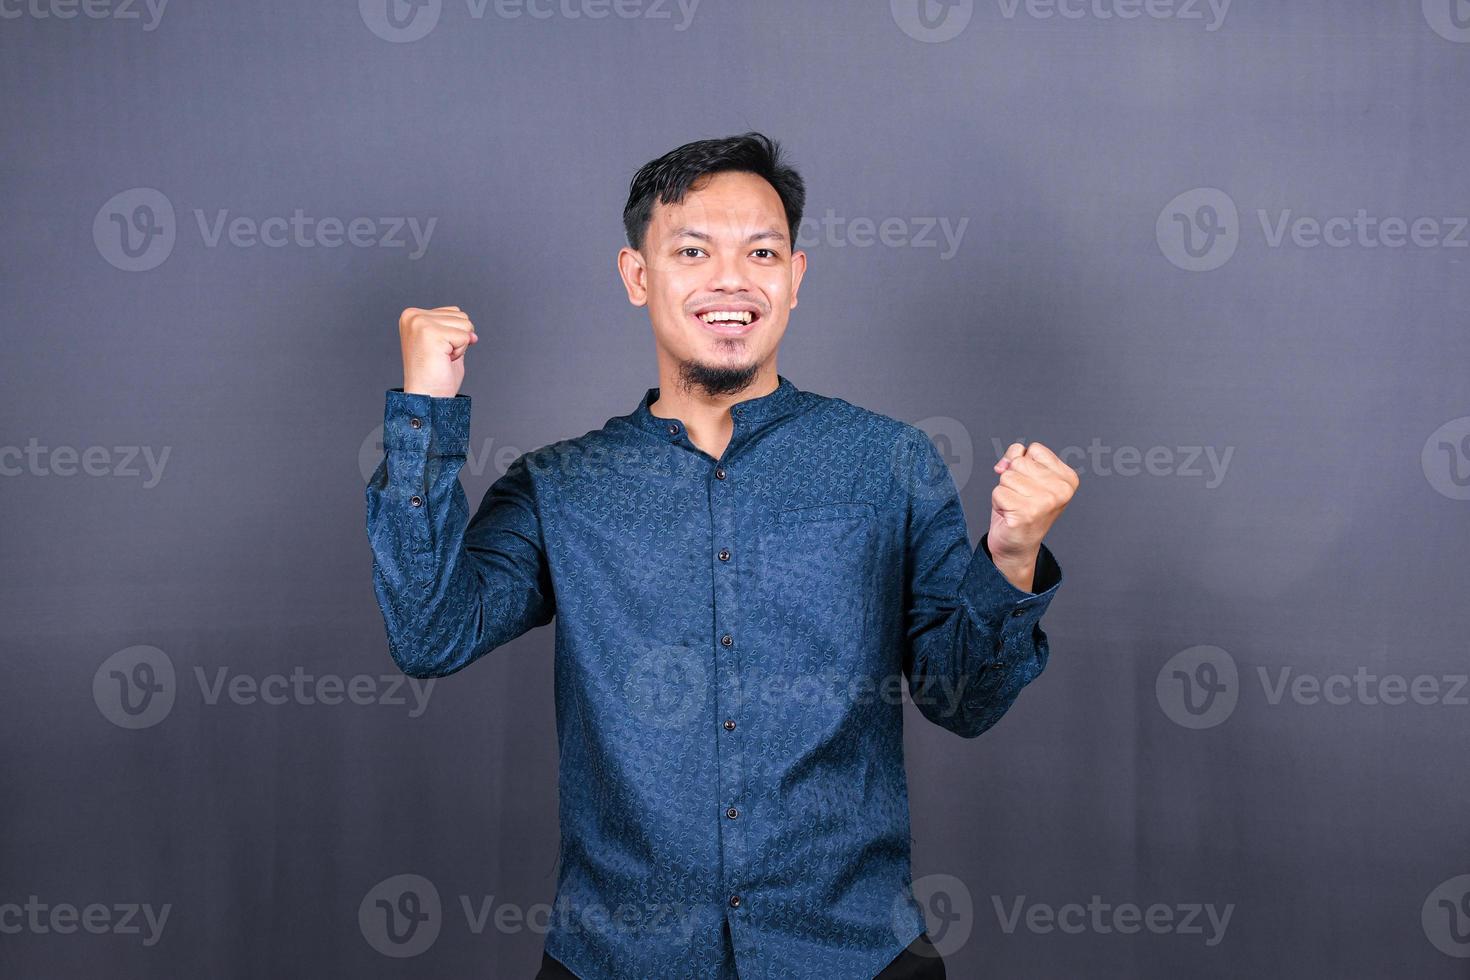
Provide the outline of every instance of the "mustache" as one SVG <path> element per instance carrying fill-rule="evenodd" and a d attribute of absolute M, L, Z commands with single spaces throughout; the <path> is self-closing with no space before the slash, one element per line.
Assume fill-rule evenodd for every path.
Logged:
<path fill-rule="evenodd" d="M 686 313 L 692 314 L 699 309 L 711 307 L 734 306 L 750 306 L 755 308 L 761 316 L 768 316 L 771 308 L 768 303 L 753 298 L 723 297 L 713 298 L 686 305 Z"/>

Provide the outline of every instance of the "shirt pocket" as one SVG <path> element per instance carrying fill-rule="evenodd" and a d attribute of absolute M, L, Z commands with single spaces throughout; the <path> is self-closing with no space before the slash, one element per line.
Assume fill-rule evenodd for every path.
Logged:
<path fill-rule="evenodd" d="M 776 524 L 786 527 L 814 522 L 844 519 L 871 519 L 875 513 L 874 505 L 866 502 L 834 502 L 796 507 L 776 512 Z"/>
<path fill-rule="evenodd" d="M 801 506 L 775 512 L 764 543 L 758 587 L 762 608 L 770 612 L 769 624 L 783 639 L 785 668 L 799 673 L 841 663 L 854 668 L 870 636 L 878 594 L 876 586 L 877 514 L 873 503 L 848 501 Z"/>

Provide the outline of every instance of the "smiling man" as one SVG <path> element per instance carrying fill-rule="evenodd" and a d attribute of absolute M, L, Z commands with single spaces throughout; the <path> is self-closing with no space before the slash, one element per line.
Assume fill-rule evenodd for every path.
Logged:
<path fill-rule="evenodd" d="M 459 391 L 477 328 L 459 306 L 406 309 L 399 320 L 405 384 L 386 393 L 384 457 L 365 490 L 375 586 L 394 662 L 412 677 L 447 676 L 554 617 L 561 840 L 557 890 L 538 978 L 926 978 L 946 975 L 911 889 L 908 802 L 902 743 L 902 691 L 926 719 L 968 739 L 992 727 L 1049 660 L 1040 620 L 1061 582 L 1061 569 L 1042 539 L 1076 491 L 1078 475 L 1041 444 L 1012 444 L 996 464 L 988 533 L 972 548 L 958 494 L 943 459 L 922 429 L 836 398 L 801 389 L 777 371 L 777 354 L 808 263 L 794 245 L 805 199 L 803 182 L 768 138 L 751 133 L 683 145 L 641 168 L 631 182 L 617 267 L 630 302 L 649 311 L 659 379 L 632 410 L 581 436 L 520 455 L 489 488 L 472 519 L 458 478 L 468 446 L 470 399 Z"/>

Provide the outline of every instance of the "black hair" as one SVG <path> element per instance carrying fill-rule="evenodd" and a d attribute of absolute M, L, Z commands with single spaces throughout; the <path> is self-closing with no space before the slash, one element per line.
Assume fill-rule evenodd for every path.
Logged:
<path fill-rule="evenodd" d="M 780 144 L 760 133 L 752 131 L 736 136 L 687 143 L 644 165 L 632 178 L 623 220 L 628 243 L 633 249 L 641 249 L 652 217 L 655 199 L 665 204 L 680 204 L 692 183 L 704 175 L 731 171 L 748 172 L 763 178 L 773 186 L 783 203 L 793 249 L 805 202 L 804 180 L 781 156 Z"/>

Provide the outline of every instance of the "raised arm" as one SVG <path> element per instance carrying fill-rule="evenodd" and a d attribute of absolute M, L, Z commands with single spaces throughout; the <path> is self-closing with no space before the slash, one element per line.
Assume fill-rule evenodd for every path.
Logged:
<path fill-rule="evenodd" d="M 368 538 L 372 549 L 374 590 L 384 619 L 391 657 L 403 672 L 416 678 L 452 674 L 499 646 L 552 619 L 555 607 L 527 454 L 521 454 L 487 491 L 472 521 L 468 519 L 468 501 L 458 479 L 468 446 L 471 399 L 456 392 L 463 377 L 463 355 L 475 338 L 469 319 L 454 308 L 406 311 L 399 327 L 404 340 L 405 386 L 387 391 L 383 435 L 384 455 L 365 489 Z"/>
<path fill-rule="evenodd" d="M 947 465 L 925 433 L 915 428 L 905 452 L 911 502 L 906 544 L 906 631 L 903 666 L 912 699 L 926 719 L 963 737 L 974 738 L 993 726 L 1014 702 L 1022 689 L 1043 671 L 1049 656 L 1048 640 L 1039 623 L 1063 579 L 1060 567 L 1051 551 L 1037 538 L 1033 555 L 1034 576 L 1027 591 L 1007 579 L 988 550 L 995 524 L 972 550 L 963 509 Z"/>

